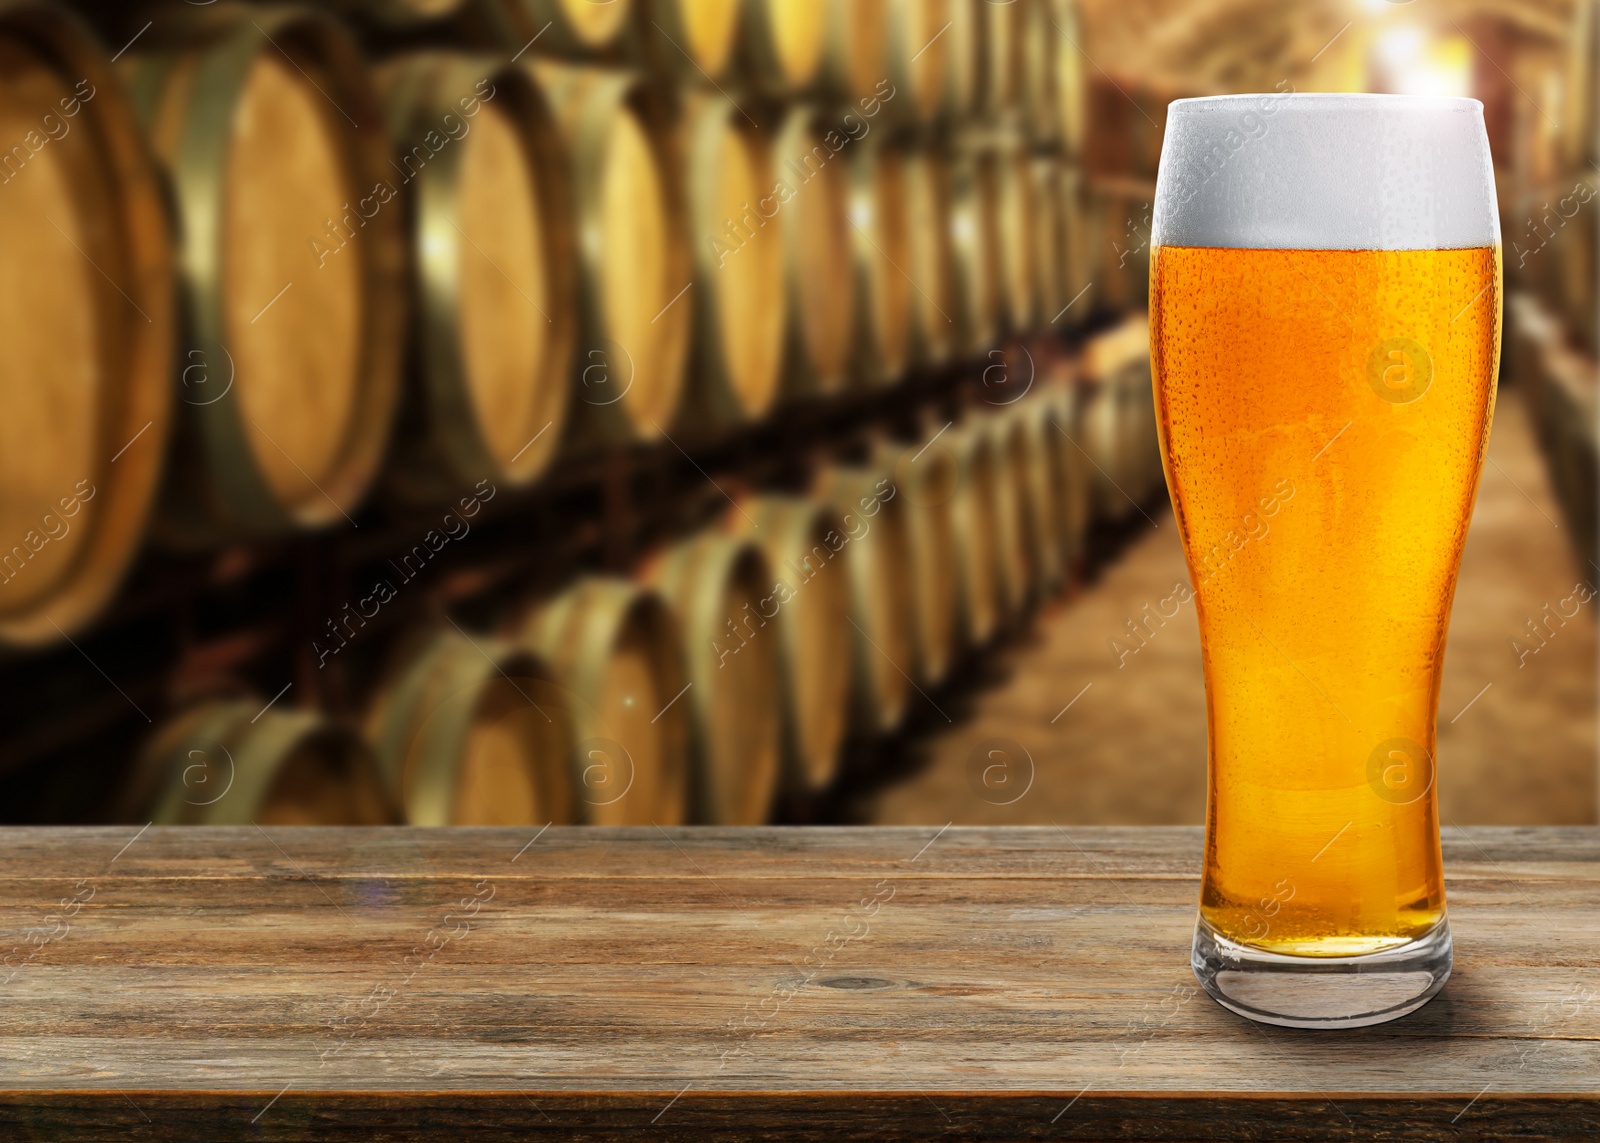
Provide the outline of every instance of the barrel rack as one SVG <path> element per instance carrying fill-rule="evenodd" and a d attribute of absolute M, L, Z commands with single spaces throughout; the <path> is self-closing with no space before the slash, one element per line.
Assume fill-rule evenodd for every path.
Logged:
<path fill-rule="evenodd" d="M 505 632 L 587 573 L 637 578 L 668 545 L 717 528 L 745 495 L 798 494 L 834 510 L 858 497 L 861 475 L 952 430 L 1008 473 L 990 511 L 1009 522 L 967 549 L 995 552 L 1000 639 L 1109 555 L 1132 506 L 1105 500 L 1155 492 L 1148 378 L 1112 385 L 1092 428 L 1109 452 L 1077 445 L 1071 481 L 1028 435 L 1069 453 L 1049 428 L 1080 415 L 1074 374 L 1085 341 L 1143 307 L 1148 243 L 1103 243 L 1137 224 L 1154 170 L 1158 129 L 1087 179 L 1083 89 L 1074 0 L 820 2 L 814 19 L 779 28 L 770 1 L 668 0 L 598 13 L 572 0 L 343 1 L 320 11 L 305 5 L 47 0 L 0 11 L 0 35 L 26 45 L 55 84 L 77 73 L 55 40 L 93 61 L 100 98 L 61 101 L 105 116 L 150 215 L 123 228 L 169 259 L 149 287 L 178 311 L 153 322 L 176 391 L 144 441 L 161 489 L 99 527 L 121 542 L 92 602 L 59 626 L 32 594 L 38 574 L 0 600 L 0 771 L 11 821 L 129 821 L 145 747 L 198 708 L 256 702 L 264 726 L 290 711 L 315 712 L 353 728 L 374 710 L 409 634 Z M 775 811 L 781 821 L 848 814 L 849 786 L 895 770 L 895 748 L 994 645 L 987 629 L 966 635 L 958 671 L 882 654 L 911 689 L 869 729 L 854 709 L 840 788 L 790 793 Z M 468 368 L 468 288 L 430 250 L 514 241 L 541 271 L 531 289 L 555 314 L 545 350 L 520 342 L 502 314 L 471 342 L 501 369 Z M 704 264 L 735 204 L 816 153 L 827 176 L 723 278 Z M 503 91 L 475 138 L 409 176 L 409 142 L 492 84 Z M 192 393 L 189 364 L 227 343 L 254 362 L 229 403 Z M 634 377 L 614 400 L 593 400 L 576 348 L 614 343 L 627 351 Z M 71 424 L 78 437 L 118 412 L 103 452 L 145 431 L 115 384 L 98 379 L 96 417 Z M 886 67 L 901 94 L 866 138 L 829 166 L 835 113 L 879 115 Z M 822 29 L 812 73 L 762 67 L 761 39 L 801 34 Z M 397 178 L 400 206 L 339 212 L 342 185 Z M 1090 510 L 1045 503 L 1058 483 L 1096 500 L 1094 542 L 1078 546 Z M 1036 384 L 1062 397 L 1044 416 L 999 416 Z M 316 270 L 283 301 L 302 235 L 315 232 Z M 547 416 L 556 429 L 517 465 L 516 442 Z M 657 307 L 685 277 L 699 286 L 688 305 Z M 470 511 L 452 511 L 467 480 L 484 470 Z M 516 379 L 533 374 L 540 396 L 508 402 Z M 187 782 L 183 741 L 159 761 Z M 1057 556 L 1047 518 L 1073 512 Z M 1137 449 L 1138 480 L 1107 474 Z M 462 153 L 493 154 L 470 183 Z M 25 328 L 55 314 L 42 302 L 18 318 Z M 1143 369 L 1143 327 L 1127 364 Z M 851 676 L 865 677 L 853 636 Z M 392 587 L 371 611 L 374 582 Z"/>
<path fill-rule="evenodd" d="M 818 462 L 862 454 L 876 435 L 895 435 L 940 412 L 948 419 L 986 398 L 980 374 L 967 364 L 911 375 L 894 387 L 787 412 L 780 420 L 750 427 L 725 440 L 697 445 L 668 439 L 565 464 L 526 493 L 499 489 L 461 540 L 450 543 L 320 670 L 312 646 L 329 621 L 382 574 L 400 582 L 389 561 L 437 526 L 445 508 L 416 510 L 376 497 L 348 525 L 190 556 L 147 551 L 109 613 L 85 636 L 42 652 L 15 653 L 0 662 L 0 717 L 9 729 L 0 747 L 0 779 L 12 790 L 7 817 L 25 821 L 95 821 L 110 815 L 131 744 L 142 740 L 176 708 L 219 694 L 258 694 L 351 717 L 359 714 L 396 636 L 421 620 L 453 616 L 465 627 L 490 619 L 515 591 L 557 586 L 583 570 L 625 573 L 647 549 L 700 527 L 741 491 L 800 489 Z M 902 766 L 894 742 L 852 743 L 843 768 L 854 783 L 882 781 Z M 1127 530 L 1103 521 L 1092 533 L 1078 582 L 1116 553 Z M 1100 310 L 1077 327 L 1044 338 L 1055 352 L 1073 354 L 1090 334 L 1115 322 L 1116 314 Z M 814 805 L 786 807 L 786 815 L 807 818 L 844 812 L 853 792 L 847 788 Z M 917 699 L 899 742 L 926 728 L 932 699 Z M 890 761 L 869 773 L 847 757 L 880 750 Z M 982 667 L 970 662 L 945 687 L 971 686 Z"/>

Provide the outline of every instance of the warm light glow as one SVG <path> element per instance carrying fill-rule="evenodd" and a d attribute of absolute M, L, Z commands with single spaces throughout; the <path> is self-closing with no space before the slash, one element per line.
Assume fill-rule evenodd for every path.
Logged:
<path fill-rule="evenodd" d="M 1401 79 L 1400 73 L 1416 64 L 1423 51 L 1425 39 L 1420 29 L 1409 25 L 1399 25 L 1384 32 L 1377 41 L 1377 51 L 1384 64 Z"/>
<path fill-rule="evenodd" d="M 1384 88 L 1400 94 L 1435 96 L 1465 96 L 1469 94 L 1471 67 L 1471 50 L 1468 42 L 1460 35 L 1433 43 L 1417 26 L 1399 25 L 1385 31 L 1377 39 L 1374 49 L 1383 69 Z"/>
<path fill-rule="evenodd" d="M 1403 94 L 1459 97 L 1469 95 L 1471 68 L 1471 49 L 1466 40 L 1460 37 L 1454 37 L 1429 47 L 1422 58 L 1410 67 L 1397 72 L 1395 78 L 1397 91 Z"/>

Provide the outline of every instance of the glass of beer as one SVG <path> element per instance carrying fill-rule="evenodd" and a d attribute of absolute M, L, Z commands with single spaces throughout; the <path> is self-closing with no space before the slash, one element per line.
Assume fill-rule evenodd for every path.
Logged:
<path fill-rule="evenodd" d="M 1298 94 L 1184 99 L 1170 105 L 1152 223 L 1149 309 L 1155 394 L 1166 476 L 1197 601 L 1207 699 L 1209 758 L 1204 874 L 1191 963 L 1204 989 L 1225 1007 L 1256 1020 L 1297 1027 L 1355 1027 L 1391 1020 L 1419 1008 L 1443 986 L 1451 968 L 1435 785 L 1436 716 L 1447 621 L 1492 419 L 1500 341 L 1501 251 L 1492 168 L 1480 103 L 1470 99 L 1338 94 Z"/>

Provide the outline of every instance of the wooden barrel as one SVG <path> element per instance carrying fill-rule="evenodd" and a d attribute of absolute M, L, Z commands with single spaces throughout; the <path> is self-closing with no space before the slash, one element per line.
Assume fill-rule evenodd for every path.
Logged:
<path fill-rule="evenodd" d="M 1003 586 L 1000 567 L 1001 535 L 998 512 L 999 485 L 1002 475 L 992 436 L 975 421 L 947 430 L 939 440 L 947 443 L 956 463 L 954 491 L 950 502 L 956 557 L 954 564 L 957 593 L 958 629 L 964 646 L 970 648 L 985 645 L 1000 627 Z"/>
<path fill-rule="evenodd" d="M 1147 316 L 1141 313 L 1128 319 L 1126 323 L 1115 331 L 1124 342 L 1118 352 L 1124 354 L 1117 377 L 1118 394 L 1124 405 L 1121 426 L 1124 435 L 1121 445 L 1126 477 L 1125 486 L 1133 498 L 1143 503 L 1163 481 L 1158 432 L 1156 424 L 1149 348 Z"/>
<path fill-rule="evenodd" d="M 404 303 L 403 207 L 378 104 L 356 44 L 335 22 L 301 8 L 196 12 L 193 25 L 176 26 L 170 50 L 161 50 L 156 26 L 124 57 L 135 102 L 168 173 L 177 225 L 184 308 L 179 391 L 183 421 L 167 480 L 166 537 L 182 545 L 347 522 L 367 492 L 386 448 L 399 389 Z"/>
<path fill-rule="evenodd" d="M 684 197 L 663 108 L 640 79 L 628 73 L 535 61 L 528 65 L 556 112 L 565 147 L 576 214 L 578 335 L 574 360 L 575 398 L 569 415 L 569 439 L 578 447 L 658 439 L 670 428 L 681 398 L 694 311 Z"/>
<path fill-rule="evenodd" d="M 904 501 L 899 498 L 890 475 L 869 467 L 834 467 L 819 473 L 814 492 L 840 513 L 845 530 L 842 551 L 849 574 L 852 635 L 852 721 L 859 732 L 869 734 L 888 732 L 898 725 L 907 707 L 914 650 L 909 586 L 909 550 L 904 515 Z"/>
<path fill-rule="evenodd" d="M 946 0 L 887 0 L 886 74 L 896 94 L 885 105 L 895 121 L 911 124 L 927 124 L 938 115 L 947 95 L 946 69 L 951 51 L 961 49 L 952 41 Z"/>
<path fill-rule="evenodd" d="M 1054 59 L 1055 73 L 1053 91 L 1058 107 L 1056 116 L 1062 154 L 1070 161 L 1080 161 L 1084 154 L 1086 135 L 1085 55 L 1082 28 L 1078 16 L 1078 0 L 1047 0 L 1053 31 L 1059 41 Z"/>
<path fill-rule="evenodd" d="M 1061 304 L 1070 308 L 1059 316 L 1056 324 L 1071 328 L 1084 321 L 1095 307 L 1098 297 L 1094 282 L 1098 267 L 1097 259 L 1099 246 L 1103 240 L 1099 217 L 1093 210 L 1087 195 L 1082 172 L 1076 166 L 1062 165 L 1059 174 L 1059 183 L 1064 250 L 1063 291 L 1066 295 Z"/>
<path fill-rule="evenodd" d="M 949 218 L 949 178 L 941 154 L 930 149 L 916 148 L 901 152 L 904 224 L 907 231 L 907 261 L 904 266 L 910 285 L 910 360 L 925 367 L 943 364 L 955 349 L 956 288 Z"/>
<path fill-rule="evenodd" d="M 151 821 L 164 825 L 379 825 L 396 823 L 401 819 L 369 750 L 356 731 L 315 712 L 277 709 L 260 700 L 217 700 L 192 707 L 158 729 L 139 757 L 121 815 L 127 820 Z"/>
<path fill-rule="evenodd" d="M 560 444 L 568 402 L 574 329 L 572 203 L 563 172 L 560 141 L 544 98 L 525 71 L 493 60 L 431 52 L 396 58 L 376 73 L 395 147 L 395 168 L 405 189 L 415 295 L 414 355 L 402 409 L 390 483 L 409 498 L 445 498 L 485 480 L 497 486 L 524 487 L 546 471 Z"/>
<path fill-rule="evenodd" d="M 994 3 L 987 0 L 981 5 L 980 39 L 982 44 L 983 60 L 980 107 L 988 117 L 1000 116 L 1014 109 L 1019 103 L 1022 83 L 1022 41 L 1024 31 L 1021 0 L 1012 0 L 1008 3 Z"/>
<path fill-rule="evenodd" d="M 367 718 L 367 735 L 396 802 L 403 807 L 405 819 L 411 825 L 471 825 L 568 824 L 577 820 L 571 723 L 561 695 L 543 664 L 527 649 L 486 636 L 469 636 L 449 628 L 415 637 L 398 654 Z"/>
<path fill-rule="evenodd" d="M 997 196 L 1001 310 L 1003 327 L 1014 336 L 1030 332 L 1038 319 L 1039 300 L 1036 293 L 1035 267 L 1040 239 L 1035 223 L 1036 211 L 1029 156 L 1015 139 L 1005 139 L 998 145 L 994 168 L 998 189 Z"/>
<path fill-rule="evenodd" d="M 1057 318 L 1066 316 L 1063 309 L 1072 295 L 1066 291 L 1067 253 L 1066 223 L 1064 217 L 1065 199 L 1061 186 L 1061 167 L 1055 155 L 1033 155 L 1028 161 L 1030 197 L 1034 212 L 1033 241 L 1034 295 L 1037 301 L 1035 326 L 1041 328 L 1053 324 Z"/>
<path fill-rule="evenodd" d="M 110 600 L 140 545 L 158 485 L 171 416 L 172 266 L 161 185 L 119 81 L 98 43 L 74 16 L 41 6 L 15 5 L 0 9 L 0 137 L 10 149 L 0 153 L 0 321 L 8 371 L 0 400 L 0 644 L 35 645 L 54 641 L 89 624 Z"/>
<path fill-rule="evenodd" d="M 810 0 L 827 10 L 822 60 L 818 81 L 821 91 L 839 102 L 852 102 L 881 96 L 887 89 L 887 47 L 889 32 L 888 0 Z"/>
<path fill-rule="evenodd" d="M 595 59 L 615 56 L 633 15 L 634 0 L 606 0 L 602 4 L 592 0 L 493 0 L 504 29 L 504 46 L 515 52 L 537 37 L 535 52 L 578 59 Z"/>
<path fill-rule="evenodd" d="M 948 121 L 961 122 L 976 111 L 981 91 L 985 44 L 981 34 L 984 0 L 946 0 L 943 18 L 950 25 L 944 35 L 949 41 L 946 52 L 943 116 Z"/>
<path fill-rule="evenodd" d="M 1000 279 L 998 217 L 998 183 L 992 155 L 970 147 L 959 147 L 949 158 L 950 185 L 949 230 L 955 281 L 955 320 L 959 352 L 967 356 L 981 355 L 991 347 L 1000 333 Z"/>
<path fill-rule="evenodd" d="M 1091 488 L 1094 471 L 1082 444 L 1080 389 L 1075 371 L 1069 360 L 1063 359 L 1055 364 L 1038 399 L 1041 406 L 1038 432 L 1054 434 L 1063 441 L 1055 491 L 1062 544 L 1061 552 L 1064 571 L 1068 577 L 1076 572 L 1087 554 L 1088 529 L 1091 516 Z"/>
<path fill-rule="evenodd" d="M 812 84 L 821 65 L 828 24 L 826 6 L 817 0 L 744 0 L 740 36 L 741 75 L 746 85 L 770 97 L 786 98 L 798 95 Z"/>
<path fill-rule="evenodd" d="M 623 45 L 631 61 L 675 83 L 713 88 L 727 78 L 734 60 L 739 38 L 741 0 L 635 0 L 635 13 Z"/>
<path fill-rule="evenodd" d="M 903 499 L 909 555 L 909 586 L 912 598 L 912 628 L 916 680 L 928 685 L 937 685 L 948 676 L 957 652 L 958 587 L 956 567 L 961 554 L 957 551 L 952 504 L 957 482 L 957 459 L 946 441 L 940 424 L 924 441 L 884 443 L 878 451 L 878 464 L 892 476 L 898 499 Z"/>
<path fill-rule="evenodd" d="M 1056 90 L 1059 68 L 1056 56 L 1061 51 L 1076 51 L 1052 24 L 1052 0 L 1017 0 L 1017 18 L 1021 31 L 1019 50 L 1020 75 L 1018 89 L 1022 126 L 1030 143 L 1038 147 L 1054 147 L 1060 142 L 1060 105 Z"/>
<path fill-rule="evenodd" d="M 1138 463 L 1140 498 L 1144 500 L 1165 487 L 1160 438 L 1154 402 L 1153 374 L 1147 350 L 1131 376 L 1128 393 L 1137 413 L 1137 427 L 1133 447 Z"/>
<path fill-rule="evenodd" d="M 1089 383 L 1083 388 L 1079 441 L 1085 451 L 1091 467 L 1090 496 L 1092 515 L 1095 519 L 1121 520 L 1134 510 L 1131 496 L 1123 492 L 1121 479 L 1126 463 L 1120 451 L 1126 432 L 1121 426 L 1122 406 L 1114 386 Z"/>
<path fill-rule="evenodd" d="M 682 697 L 688 683 L 678 631 L 663 597 L 657 592 L 627 580 L 586 575 L 559 595 L 535 605 L 514 625 L 514 636 L 547 663 L 564 695 L 575 745 L 573 762 L 580 820 L 590 824 L 616 825 L 683 824 L 689 819 L 689 724 Z"/>
<path fill-rule="evenodd" d="M 688 433 L 702 433 L 759 419 L 768 411 L 779 394 L 784 332 L 782 234 L 775 216 L 784 208 L 775 192 L 769 149 L 741 110 L 724 95 L 687 95 L 682 120 L 682 148 L 695 279 L 694 336 L 688 387 L 676 419 Z"/>
<path fill-rule="evenodd" d="M 972 426 L 972 431 L 989 433 L 993 441 L 996 466 L 995 497 L 995 524 L 1000 609 L 1005 618 L 1014 619 L 1024 613 L 1033 599 L 1035 589 L 1033 549 L 1036 542 L 1028 500 L 1036 462 L 1034 443 L 1025 426 L 1007 408 L 986 414 Z"/>
<path fill-rule="evenodd" d="M 694 820 L 707 824 L 754 825 L 765 823 L 771 812 L 780 777 L 781 707 L 779 635 L 771 623 L 783 606 L 782 593 L 760 546 L 748 539 L 707 530 L 647 559 L 639 574 L 666 597 L 682 637 L 689 689 L 682 698 L 691 726 L 691 782 Z"/>
<path fill-rule="evenodd" d="M 779 130 L 775 158 L 777 192 L 784 201 L 778 213 L 783 239 L 785 334 L 784 392 L 791 396 L 829 395 L 839 391 L 848 379 L 857 302 L 852 258 L 854 233 L 850 224 L 851 177 L 846 160 L 838 157 L 841 136 L 818 108 L 800 103 L 789 110 Z"/>
<path fill-rule="evenodd" d="M 791 789 L 813 793 L 825 789 L 837 775 L 841 746 L 849 714 L 852 631 L 849 625 L 850 586 L 844 560 L 836 558 L 845 544 L 842 518 L 829 505 L 808 498 L 770 495 L 743 499 L 726 518 L 727 525 L 761 544 L 779 591 L 779 605 L 771 622 L 776 629 L 782 717 L 782 752 L 785 784 Z"/>
<path fill-rule="evenodd" d="M 913 288 L 904 268 L 910 261 L 911 234 L 905 209 L 905 174 L 899 151 L 880 144 L 875 134 L 851 145 L 849 154 L 852 255 L 857 300 L 854 339 L 854 375 L 859 386 L 887 385 L 897 380 L 909 363 Z"/>
<path fill-rule="evenodd" d="M 1042 390 L 1015 405 L 1010 415 L 1026 441 L 1027 473 L 1024 489 L 1028 550 L 1036 590 L 1040 598 L 1057 593 L 1065 583 L 1071 563 L 1073 541 L 1069 533 L 1069 507 L 1065 495 L 1069 481 L 1071 443 L 1058 428 L 1061 410 L 1053 392 Z"/>
<path fill-rule="evenodd" d="M 1093 501 L 1098 515 L 1122 520 L 1137 510 L 1137 503 L 1152 489 L 1159 472 L 1149 368 L 1147 318 L 1142 313 L 1088 340 L 1082 354 L 1082 375 L 1093 387 L 1084 411 L 1084 446 L 1094 464 Z"/>

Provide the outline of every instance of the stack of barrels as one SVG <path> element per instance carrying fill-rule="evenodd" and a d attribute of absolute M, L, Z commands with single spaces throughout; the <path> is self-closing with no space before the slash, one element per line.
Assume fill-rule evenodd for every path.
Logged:
<path fill-rule="evenodd" d="M 1089 279 L 1080 197 L 1081 69 L 1071 0 L 816 0 L 345 0 L 326 9 L 228 3 L 85 6 L 114 33 L 138 31 L 114 59 L 83 19 L 45 2 L 0 13 L 0 143 L 0 183 L 7 197 L 0 254 L 13 360 L 33 382 L 5 395 L 0 645 L 45 645 L 93 624 L 145 542 L 191 551 L 348 524 L 374 498 L 405 504 L 445 503 L 480 483 L 527 489 L 572 456 L 670 438 L 687 446 L 723 439 L 795 403 L 898 382 L 910 370 L 944 366 L 1045 327 Z"/>
<path fill-rule="evenodd" d="M 1130 512 L 1100 486 L 1115 477 L 1117 494 L 1149 492 L 1149 454 L 1127 429 L 1149 415 L 1135 411 L 1139 375 L 1131 326 L 1101 337 L 1083 375 L 1075 358 L 1048 358 L 1023 397 L 1000 405 L 977 400 L 907 439 L 883 436 L 855 459 L 828 465 L 804 489 L 742 495 L 691 535 L 645 554 L 629 577 L 590 575 L 510 607 L 493 629 L 469 632 L 451 622 L 402 640 L 359 728 L 300 712 L 280 712 L 238 699 L 196 707 L 153 738 L 137 770 L 134 805 L 165 822 L 405 821 L 414 824 L 753 824 L 767 821 L 780 803 L 816 797 L 840 778 L 849 742 L 878 739 L 914 720 L 959 664 L 1025 624 L 1036 607 L 1062 593 L 1082 563 L 1089 526 Z"/>
<path fill-rule="evenodd" d="M 1140 313 L 1087 341 L 1079 365 L 1085 381 L 1086 404 L 1082 416 L 1087 456 L 1091 463 L 1091 495 L 1095 513 L 1120 521 L 1136 514 L 1140 506 L 1164 480 L 1156 424 L 1149 349 L 1148 319 Z"/>
<path fill-rule="evenodd" d="M 450 622 L 407 631 L 359 726 L 233 692 L 186 710 L 149 743 L 130 783 L 129 810 L 177 820 L 744 822 L 765 820 L 778 798 L 827 788 L 851 738 L 892 733 L 953 668 L 1070 581 L 1092 513 L 1122 513 L 1095 473 L 1138 495 L 1136 383 L 1098 359 L 1080 379 L 1051 332 L 1089 314 L 1101 256 L 1086 175 L 1085 63 L 1074 0 L 344 0 L 326 7 L 225 3 L 83 6 L 123 48 L 113 56 L 87 20 L 46 2 L 0 8 L 0 157 L 0 276 L 14 361 L 33 380 L 0 394 L 5 494 L 0 504 L 0 646 L 42 646 L 94 625 L 144 545 L 196 553 L 351 526 L 363 510 L 451 505 L 486 487 L 516 496 L 577 461 L 628 449 L 715 446 L 797 408 L 841 400 L 959 370 L 975 379 L 999 345 L 1031 368 L 1024 399 L 973 397 L 962 417 L 929 416 L 920 440 L 881 438 L 796 485 L 746 494 L 703 531 L 644 557 L 631 577 L 586 576 L 470 632 Z"/>

